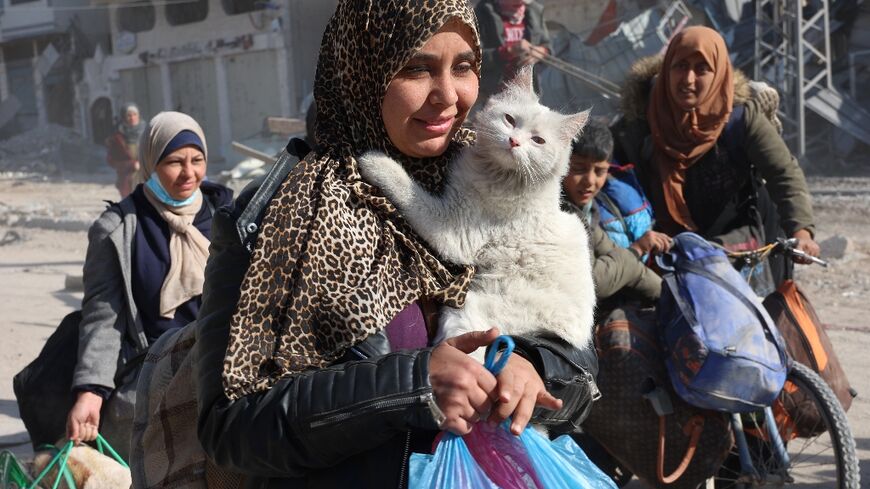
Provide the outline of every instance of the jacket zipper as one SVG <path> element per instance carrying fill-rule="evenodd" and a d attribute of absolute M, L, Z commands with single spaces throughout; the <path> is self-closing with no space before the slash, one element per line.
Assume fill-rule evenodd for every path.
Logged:
<path fill-rule="evenodd" d="M 411 433 L 409 430 L 406 435 L 403 455 L 399 481 L 398 489 L 404 489 L 406 486 L 405 482 L 406 474 L 406 469 L 409 465 L 410 446 L 411 440 Z"/>
<path fill-rule="evenodd" d="M 431 393 L 425 393 L 411 397 L 407 397 L 377 401 L 360 408 L 329 415 L 317 420 L 311 422 L 309 426 L 313 429 L 330 424 L 340 422 L 365 413 L 378 410 L 426 403 Z"/>
<path fill-rule="evenodd" d="M 592 402 L 596 401 L 600 399 L 602 395 L 597 385 L 597 383 L 593 375 L 589 371 L 584 371 L 584 376 L 586 381 L 590 387 L 591 391 L 590 393 Z"/>

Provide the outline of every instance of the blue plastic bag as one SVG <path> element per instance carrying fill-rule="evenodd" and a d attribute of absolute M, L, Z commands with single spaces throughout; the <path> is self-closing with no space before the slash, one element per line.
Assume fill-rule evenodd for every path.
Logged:
<path fill-rule="evenodd" d="M 552 442 L 532 427 L 527 427 L 519 437 L 509 433 L 510 419 L 497 426 L 492 426 L 484 421 L 477 423 L 471 433 L 462 437 L 446 432 L 433 454 L 412 454 L 410 459 L 409 489 L 617 489 L 612 480 L 593 464 L 570 436 L 563 435 Z M 513 341 L 508 337 L 502 335 L 491 348 L 485 366 L 495 374 L 501 371 L 514 347 Z M 494 361 L 500 344 L 504 344 L 506 349 L 497 362 Z"/>

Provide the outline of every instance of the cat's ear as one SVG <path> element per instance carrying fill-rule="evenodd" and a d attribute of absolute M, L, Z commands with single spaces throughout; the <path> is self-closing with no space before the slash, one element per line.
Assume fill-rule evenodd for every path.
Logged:
<path fill-rule="evenodd" d="M 521 90 L 529 93 L 535 96 L 537 96 L 534 91 L 534 66 L 530 64 L 522 67 L 517 72 L 513 80 L 514 85 Z"/>
<path fill-rule="evenodd" d="M 562 139 L 571 142 L 576 136 L 580 134 L 583 128 L 586 124 L 589 118 L 590 110 L 587 110 L 576 114 L 565 116 L 564 117 L 560 128 Z"/>

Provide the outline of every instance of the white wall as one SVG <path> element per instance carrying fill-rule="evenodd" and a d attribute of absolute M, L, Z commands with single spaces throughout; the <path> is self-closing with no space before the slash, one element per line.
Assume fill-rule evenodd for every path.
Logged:
<path fill-rule="evenodd" d="M 219 0 L 209 0 L 208 15 L 204 20 L 183 25 L 169 25 L 162 5 L 155 6 L 156 22 L 151 30 L 134 34 L 133 49 L 125 53 L 118 47 L 119 27 L 117 6 L 112 7 L 110 21 L 115 52 L 101 63 L 91 59 L 86 65 L 88 95 L 91 103 L 101 96 L 109 96 L 116 108 L 127 100 L 139 104 L 144 116 L 150 117 L 162 110 L 182 110 L 197 119 L 204 129 L 210 150 L 210 160 L 236 159 L 229 146 L 232 141 L 250 136 L 262 130 L 264 117 L 296 115 L 298 95 L 289 68 L 287 41 L 287 5 L 277 12 L 283 17 L 283 29 L 275 22 L 269 22 L 275 16 L 258 12 L 230 15 L 225 13 Z"/>
<path fill-rule="evenodd" d="M 0 28 L 3 32 L 4 41 L 34 34 L 38 34 L 52 30 L 55 22 L 55 14 L 48 5 L 48 0 L 40 0 L 14 5 L 10 5 L 8 0 L 3 0 L 4 5 L 3 14 L 0 18 Z M 75 1 L 70 3 L 79 3 Z"/>

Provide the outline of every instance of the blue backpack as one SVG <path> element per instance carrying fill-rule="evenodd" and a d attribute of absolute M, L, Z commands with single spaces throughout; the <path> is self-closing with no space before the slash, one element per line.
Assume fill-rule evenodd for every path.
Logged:
<path fill-rule="evenodd" d="M 686 402 L 701 408 L 736 413 L 753 411 L 771 405 L 784 386 L 788 365 L 784 343 L 774 323 L 751 288 L 733 267 L 723 251 L 694 233 L 683 233 L 675 236 L 672 250 L 658 257 L 657 262 L 664 272 L 662 293 L 656 310 L 666 353 L 666 363 L 674 389 Z"/>
<path fill-rule="evenodd" d="M 601 190 L 595 197 L 600 213 L 600 225 L 607 233 L 613 242 L 621 247 L 626 248 L 653 227 L 653 214 L 651 205 L 645 197 L 641 188 L 630 165 L 622 167 L 611 165 L 611 172 Z"/>

